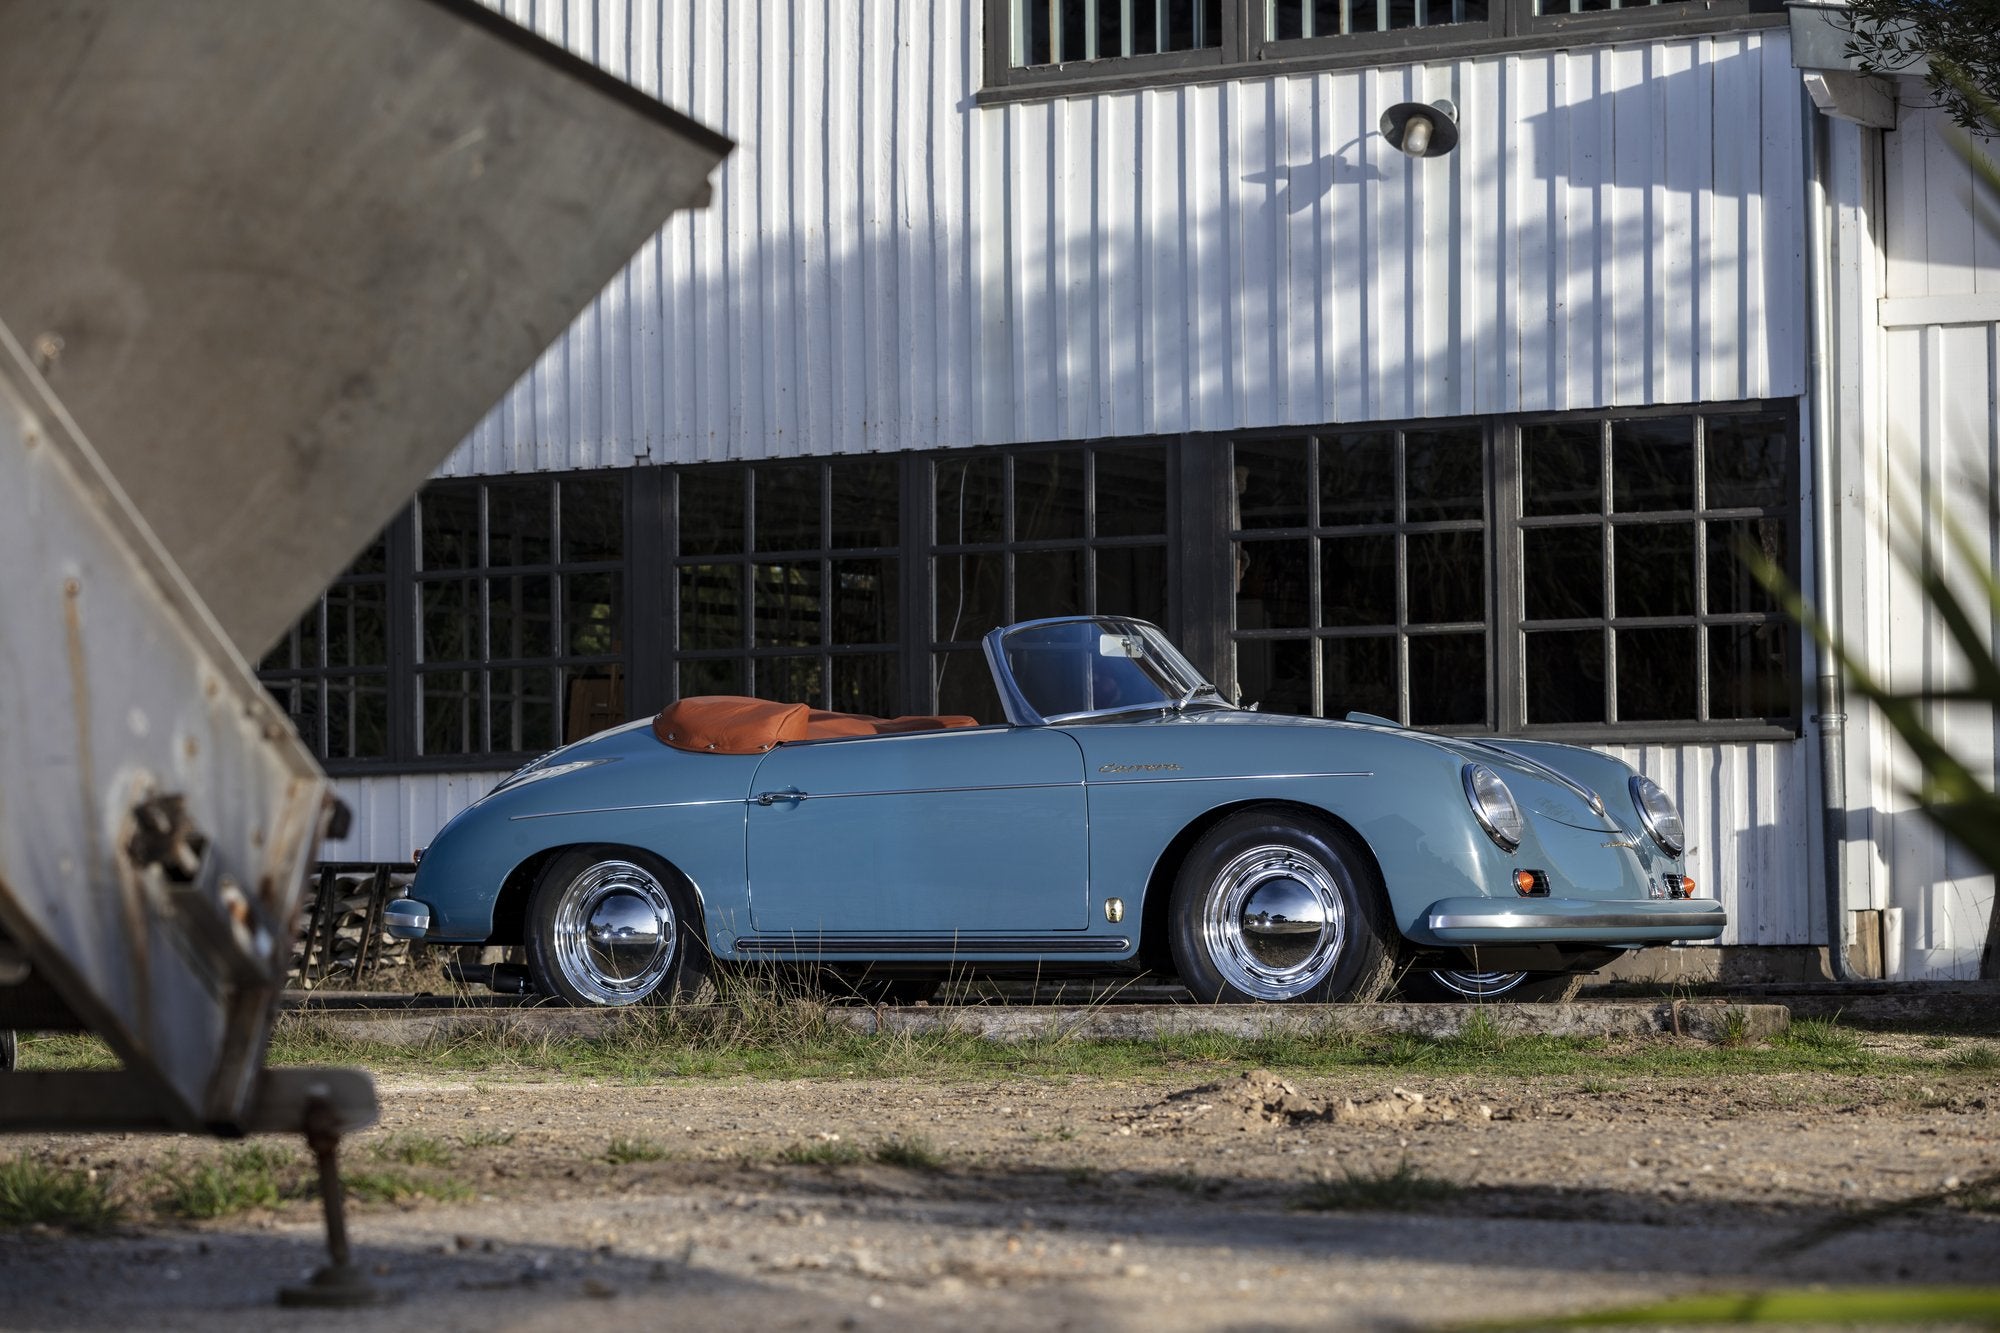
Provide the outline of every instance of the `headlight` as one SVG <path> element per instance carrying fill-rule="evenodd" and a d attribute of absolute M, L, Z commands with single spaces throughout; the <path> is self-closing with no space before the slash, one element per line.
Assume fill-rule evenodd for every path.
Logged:
<path fill-rule="evenodd" d="M 1504 850 L 1512 852 L 1519 846 L 1525 831 L 1525 821 L 1508 787 L 1497 774 L 1482 765 L 1468 763 L 1462 771 L 1466 795 L 1473 812 L 1489 836 Z"/>
<path fill-rule="evenodd" d="M 1630 781 L 1630 791 L 1644 827 L 1659 846 L 1670 856 L 1680 857 L 1685 845 L 1685 834 L 1683 822 L 1671 798 L 1654 782 L 1643 776 L 1634 776 Z"/>

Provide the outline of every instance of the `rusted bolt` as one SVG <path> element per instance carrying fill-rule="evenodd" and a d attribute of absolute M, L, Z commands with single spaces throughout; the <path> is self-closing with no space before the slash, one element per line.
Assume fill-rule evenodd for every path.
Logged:
<path fill-rule="evenodd" d="M 80 581 L 74 577 L 64 580 L 63 590 L 66 597 L 75 598 L 80 594 Z"/>
<path fill-rule="evenodd" d="M 32 344 L 32 354 L 37 370 L 46 375 L 60 358 L 65 345 L 63 338 L 54 332 L 44 332 L 35 337 Z"/>

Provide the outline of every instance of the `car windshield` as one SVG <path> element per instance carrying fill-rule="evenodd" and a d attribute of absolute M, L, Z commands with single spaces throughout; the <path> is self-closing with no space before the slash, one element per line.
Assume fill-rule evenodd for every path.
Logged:
<path fill-rule="evenodd" d="M 1215 690 L 1157 629 L 1141 622 L 1102 617 L 1030 624 L 1007 632 L 1001 639 L 1006 668 L 1022 698 L 1042 719 L 1052 721 L 1105 713 L 1183 707 L 1198 699 L 1215 699 Z"/>

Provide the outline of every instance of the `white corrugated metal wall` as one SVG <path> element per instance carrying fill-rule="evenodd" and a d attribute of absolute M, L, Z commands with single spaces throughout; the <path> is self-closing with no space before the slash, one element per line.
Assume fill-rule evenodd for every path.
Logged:
<path fill-rule="evenodd" d="M 1869 580 L 1863 591 L 1849 597 L 1877 668 L 1904 687 L 1938 688 L 1965 681 L 1964 664 L 1944 627 L 1890 554 L 1895 547 L 1947 550 L 1951 523 L 1969 537 L 1987 571 L 2000 567 L 2000 525 L 1990 501 L 2000 494 L 2000 196 L 1978 185 L 1968 152 L 1979 151 L 1936 112 L 1910 106 L 1896 131 L 1884 136 L 1887 179 L 1885 294 L 1879 307 L 1884 343 L 1885 426 L 1871 455 L 1864 494 L 1872 513 L 1858 535 L 1868 546 Z M 1871 823 L 1869 867 L 1876 905 L 1903 909 L 1905 975 L 1975 977 L 1995 892 L 1994 878 L 1929 825 L 1906 794 L 1912 774 L 1905 754 L 1884 735 L 1869 750 L 1869 787 L 1850 804 L 1868 807 Z M 1961 704 L 1933 706 L 1932 720 L 1979 772 L 1996 773 L 1996 719 L 1984 709 Z"/>
<path fill-rule="evenodd" d="M 1800 88 L 1783 31 L 1245 81 L 982 108 L 972 104 L 980 67 L 978 0 L 891 0 L 863 5 L 608 0 L 495 7 L 738 140 L 708 211 L 679 215 L 475 432 L 444 470 L 467 474 L 1217 430 L 1246 426 L 1794 396 L 1804 390 Z M 1621 750 L 1660 778 L 1688 812 L 1696 873 L 1730 905 L 1732 941 L 1790 943 L 1811 940 L 1808 835 L 1814 810 L 1802 743 Z M 454 775 L 345 782 L 361 816 L 343 855 L 402 857 L 493 777 Z M 1446 96 L 1460 104 L 1464 139 L 1447 159 L 1411 164 L 1372 132 L 1386 105 Z"/>

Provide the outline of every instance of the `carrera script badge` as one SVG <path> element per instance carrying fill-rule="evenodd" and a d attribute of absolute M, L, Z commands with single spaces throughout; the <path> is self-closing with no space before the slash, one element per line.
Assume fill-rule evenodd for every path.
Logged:
<path fill-rule="evenodd" d="M 1181 771 L 1183 767 L 1176 762 L 1127 764 L 1108 763 L 1100 765 L 1097 771 L 1101 773 L 1112 774 L 1142 772 Z"/>

